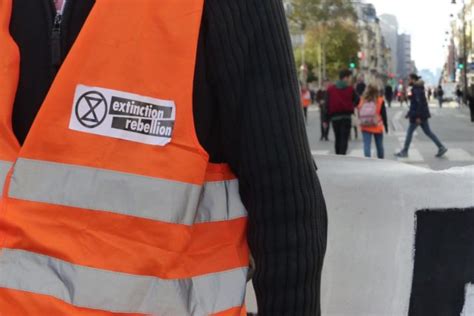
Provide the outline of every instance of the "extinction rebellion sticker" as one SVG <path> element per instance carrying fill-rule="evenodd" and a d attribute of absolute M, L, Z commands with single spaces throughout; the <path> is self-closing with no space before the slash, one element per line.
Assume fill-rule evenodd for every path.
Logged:
<path fill-rule="evenodd" d="M 176 114 L 175 105 L 173 101 L 162 100 L 130 93 L 97 87 L 90 87 L 79 84 L 76 88 L 69 128 L 73 130 L 132 141 L 153 145 L 158 145 L 163 146 L 169 143 L 172 137 Z"/>

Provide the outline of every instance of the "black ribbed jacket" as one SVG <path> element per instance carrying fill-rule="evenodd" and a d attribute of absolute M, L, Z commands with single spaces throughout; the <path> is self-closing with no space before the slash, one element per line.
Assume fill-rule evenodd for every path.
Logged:
<path fill-rule="evenodd" d="M 325 204 L 307 140 L 300 104 L 291 46 L 281 0 L 206 0 L 195 73 L 194 110 L 197 133 L 200 141 L 210 155 L 212 162 L 228 162 L 239 178 L 242 199 L 249 212 L 248 240 L 257 266 L 253 281 L 256 292 L 260 315 L 318 315 L 320 308 L 320 286 L 321 272 L 326 243 L 327 224 Z M 10 31 L 20 48 L 21 56 L 21 76 L 14 107 L 13 126 L 19 141 L 23 141 L 55 75 L 55 69 L 51 65 L 50 31 L 52 27 L 52 0 L 14 0 Z M 73 43 L 93 4 L 94 0 L 68 0 L 63 22 L 63 58 Z"/>

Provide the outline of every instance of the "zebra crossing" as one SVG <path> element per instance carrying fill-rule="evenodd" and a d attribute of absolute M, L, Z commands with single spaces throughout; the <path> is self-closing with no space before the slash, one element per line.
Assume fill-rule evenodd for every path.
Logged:
<path fill-rule="evenodd" d="M 474 162 L 474 155 L 465 150 L 461 148 L 451 148 L 448 146 L 449 150 L 443 158 L 448 161 L 455 162 Z M 387 153 L 387 159 L 398 160 L 402 162 L 409 163 L 422 163 L 426 160 L 431 159 L 434 154 L 430 155 L 427 153 L 421 153 L 421 151 L 412 145 L 409 152 L 409 157 L 405 158 L 395 158 L 389 157 L 391 153 Z M 363 149 L 353 149 L 348 152 L 347 156 L 359 158 L 364 158 L 364 154 Z M 319 156 L 334 155 L 334 152 L 330 150 L 312 150 L 311 152 L 313 156 Z M 372 158 L 375 158 L 375 153 L 376 152 L 372 153 Z"/>
<path fill-rule="evenodd" d="M 443 109 L 436 103 L 431 101 L 430 108 L 432 119 L 430 123 L 432 129 L 444 145 L 448 148 L 448 152 L 441 158 L 435 158 L 437 149 L 430 139 L 426 137 L 421 129 L 417 129 L 414 133 L 408 158 L 396 158 L 393 153 L 399 152 L 404 145 L 408 121 L 404 118 L 409 108 L 405 105 L 401 107 L 397 101 L 387 110 L 389 121 L 389 133 L 384 135 L 385 159 L 398 161 L 420 167 L 424 167 L 437 170 L 448 169 L 452 167 L 474 165 L 474 126 L 470 121 L 469 112 L 466 107 L 461 107 L 455 102 L 443 104 Z M 317 106 L 312 108 L 307 124 L 307 128 L 313 156 L 319 156 L 334 155 L 334 135 L 331 127 L 330 142 L 319 141 L 320 131 L 319 118 Z M 364 157 L 362 141 L 359 134 L 359 139 L 351 139 L 349 144 L 348 157 Z M 372 158 L 376 156 L 375 144 L 372 144 Z M 351 135 L 353 138 L 355 132 L 351 131 Z"/>
<path fill-rule="evenodd" d="M 409 152 L 409 156 L 406 158 L 399 158 L 393 157 L 392 153 L 398 152 L 404 145 L 406 135 L 406 131 L 401 122 L 404 113 L 400 111 L 396 113 L 391 121 L 391 133 L 385 136 L 385 159 L 397 160 L 405 163 L 418 164 L 422 164 L 433 159 L 435 151 L 421 151 L 417 146 L 421 143 L 417 141 L 412 141 Z M 459 148 L 457 143 L 451 144 L 448 142 L 445 144 L 449 150 L 442 159 L 446 161 L 455 162 L 474 163 L 474 155 L 464 148 Z M 363 146 L 362 142 L 356 143 L 353 142 L 350 147 L 360 147 L 349 149 L 347 156 L 360 158 L 364 157 Z M 330 149 L 320 149 L 318 150 L 312 150 L 312 155 L 329 155 L 334 154 L 334 151 Z M 372 150 L 372 158 L 376 158 L 375 147 Z M 419 135 L 418 130 L 413 133 L 414 138 Z M 464 118 L 465 115 L 459 114 Z"/>
<path fill-rule="evenodd" d="M 409 156 L 406 158 L 396 158 L 392 152 L 386 152 L 385 159 L 397 161 L 426 169 L 433 169 L 433 159 L 442 159 L 446 163 L 465 165 L 469 165 L 474 164 L 474 155 L 461 148 L 450 148 L 443 158 L 434 158 L 434 152 L 430 153 L 423 153 L 413 145 L 409 152 Z M 362 158 L 367 159 L 364 155 L 363 149 L 353 149 L 348 151 L 347 157 Z M 318 156 L 325 156 L 334 155 L 334 152 L 330 150 L 312 150 L 312 155 L 317 159 Z M 371 159 L 376 159 L 374 150 L 373 150 Z"/>
<path fill-rule="evenodd" d="M 460 104 L 454 101 L 450 101 L 448 102 L 444 102 L 442 106 L 442 108 L 447 108 L 452 109 L 459 108 Z M 408 109 L 409 107 L 410 106 L 406 103 L 401 104 L 401 103 L 397 101 L 393 101 L 391 105 L 392 108 L 404 108 Z M 429 104 L 430 110 L 433 109 L 439 108 L 439 104 L 438 101 L 432 99 L 432 100 L 429 101 Z"/>

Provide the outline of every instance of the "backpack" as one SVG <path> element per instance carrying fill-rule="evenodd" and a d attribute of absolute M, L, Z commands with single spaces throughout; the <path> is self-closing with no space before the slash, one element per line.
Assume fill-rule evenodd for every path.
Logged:
<path fill-rule="evenodd" d="M 360 124 L 362 126 L 368 127 L 373 126 L 377 126 L 379 123 L 379 117 L 377 111 L 377 106 L 376 102 L 372 101 L 365 101 L 360 107 L 358 111 Z"/>

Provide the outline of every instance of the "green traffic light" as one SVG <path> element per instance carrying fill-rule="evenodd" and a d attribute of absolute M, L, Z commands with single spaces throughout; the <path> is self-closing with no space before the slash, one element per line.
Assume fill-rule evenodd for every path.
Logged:
<path fill-rule="evenodd" d="M 356 68 L 356 64 L 354 63 L 350 63 L 350 65 L 349 65 L 351 69 L 352 69 Z"/>
<path fill-rule="evenodd" d="M 458 69 L 463 70 L 464 68 L 464 64 L 459 64 L 458 67 Z"/>

